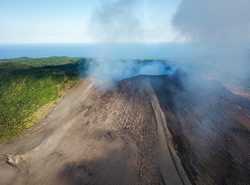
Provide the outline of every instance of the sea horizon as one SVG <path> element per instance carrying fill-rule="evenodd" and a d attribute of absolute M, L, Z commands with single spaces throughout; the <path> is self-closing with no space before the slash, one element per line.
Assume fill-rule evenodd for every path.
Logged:
<path fill-rule="evenodd" d="M 12 44 L 6 43 L 8 44 L 0 44 L 0 59 L 6 59 L 26 57 L 33 58 L 37 58 L 57 56 L 79 57 L 90 58 L 104 58 L 102 57 L 111 58 L 150 58 L 159 59 L 174 58 L 181 55 L 185 55 L 191 47 L 187 44 L 179 43 L 141 43 L 117 43 L 113 44 L 109 43 L 50 43 L 18 43 Z"/>

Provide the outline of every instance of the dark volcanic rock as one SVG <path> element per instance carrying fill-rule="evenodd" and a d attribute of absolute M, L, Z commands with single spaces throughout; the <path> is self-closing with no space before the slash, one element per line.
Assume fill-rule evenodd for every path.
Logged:
<path fill-rule="evenodd" d="M 152 84 L 159 99 L 160 105 L 166 116 L 169 128 L 173 135 L 177 150 L 186 171 L 194 184 L 205 185 L 220 185 L 224 184 L 231 185 L 242 185 L 250 183 L 250 100 L 233 94 L 219 83 L 212 81 L 203 81 L 198 84 L 187 82 L 183 89 L 183 84 L 178 86 L 175 81 L 160 79 L 151 79 Z"/>

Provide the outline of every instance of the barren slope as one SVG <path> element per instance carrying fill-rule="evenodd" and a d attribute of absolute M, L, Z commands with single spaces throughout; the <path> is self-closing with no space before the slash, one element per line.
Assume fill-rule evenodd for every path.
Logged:
<path fill-rule="evenodd" d="M 187 80 L 183 81 L 187 84 L 178 85 L 180 87 L 174 85 L 174 81 L 164 80 L 162 77 L 157 79 L 151 79 L 154 88 L 165 116 L 168 123 L 168 127 L 174 137 L 174 142 L 185 169 L 189 176 L 191 181 L 195 184 L 202 185 L 220 185 L 224 184 L 229 185 L 242 185 L 250 183 L 250 103 L 249 99 L 234 94 L 217 82 L 203 79 L 192 79 L 191 83 Z"/>
<path fill-rule="evenodd" d="M 0 145 L 0 150 L 2 154 L 0 165 L 0 184 L 6 185 L 10 184 L 17 185 L 86 185 L 133 185 L 160 184 L 179 185 L 191 184 L 187 177 L 186 172 L 194 185 L 227 184 L 233 185 L 249 183 L 249 155 L 250 141 L 249 126 L 250 104 L 248 100 L 232 94 L 219 84 L 215 85 L 216 88 L 210 91 L 198 87 L 187 88 L 182 86 L 177 79 L 164 76 L 141 76 L 121 81 L 116 87 L 107 91 L 98 90 L 88 81 L 83 81 L 65 97 L 62 101 L 48 116 L 40 125 L 30 131 L 24 136 L 8 143 Z M 7 158 L 10 164 L 5 163 Z M 4 154 L 12 154 L 10 157 Z"/>

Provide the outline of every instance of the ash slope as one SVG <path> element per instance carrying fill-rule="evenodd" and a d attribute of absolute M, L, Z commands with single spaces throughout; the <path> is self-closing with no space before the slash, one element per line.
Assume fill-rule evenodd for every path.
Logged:
<path fill-rule="evenodd" d="M 121 81 L 114 89 L 107 91 L 99 91 L 88 81 L 82 81 L 79 86 L 66 96 L 41 124 L 30 131 L 22 138 L 13 141 L 9 143 L 0 145 L 0 150 L 3 155 L 0 165 L 0 184 L 31 184 L 38 184 L 52 185 L 56 184 L 69 185 L 87 184 L 100 185 L 168 184 L 174 185 L 187 184 L 212 185 L 249 183 L 249 155 L 250 141 L 249 126 L 250 104 L 248 100 L 231 93 L 219 84 L 213 84 L 213 90 L 208 90 L 209 85 L 202 88 L 198 86 L 190 88 L 183 86 L 178 78 L 163 76 L 141 76 Z M 10 165 L 6 163 L 5 154 L 13 154 L 8 157 Z"/>
<path fill-rule="evenodd" d="M 242 96 L 236 95 L 226 88 L 222 84 L 212 80 L 188 78 L 184 80 L 181 79 L 182 83 L 177 86 L 174 85 L 176 80 L 172 80 L 167 83 L 162 79 L 151 79 L 153 87 L 159 100 L 161 108 L 165 115 L 169 130 L 172 134 L 176 149 L 190 180 L 193 184 L 204 185 L 219 185 L 224 184 L 228 185 L 243 184 L 250 184 L 250 101 Z"/>

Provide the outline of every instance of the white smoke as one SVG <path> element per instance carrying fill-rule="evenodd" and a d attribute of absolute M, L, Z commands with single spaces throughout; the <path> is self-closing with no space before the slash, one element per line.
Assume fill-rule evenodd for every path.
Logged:
<path fill-rule="evenodd" d="M 117 81 L 139 75 L 148 75 L 171 74 L 170 69 L 166 69 L 166 65 L 160 62 L 139 62 L 130 58 L 143 58 L 147 55 L 150 55 L 150 51 L 141 51 L 137 42 L 142 42 L 144 39 L 144 34 L 145 30 L 142 23 L 143 21 L 142 8 L 145 1 L 143 0 L 107 0 L 109 1 L 104 1 L 97 7 L 93 13 L 89 29 L 90 29 L 96 38 L 103 43 L 109 43 L 96 52 L 97 56 L 95 61 L 91 63 L 89 73 L 89 75 L 94 82 L 104 88 L 112 87 Z M 126 51 L 120 52 L 116 52 L 119 45 L 118 43 L 123 43 L 124 50 L 128 50 L 127 47 L 129 47 L 131 51 L 127 54 Z M 157 48 L 157 52 L 161 51 Z M 119 58 L 125 59 L 123 61 Z M 129 55 L 124 57 L 125 54 Z M 156 55 L 155 58 L 159 58 Z"/>
<path fill-rule="evenodd" d="M 230 75 L 244 78 L 248 76 L 249 68 L 249 57 L 250 35 L 250 0 L 207 0 L 203 1 L 199 0 L 182 0 L 176 13 L 173 19 L 173 24 L 179 33 L 184 36 L 190 41 L 198 45 L 196 47 L 203 47 L 203 55 L 207 57 L 205 60 L 209 63 L 214 65 L 214 70 L 223 77 Z M 205 63 L 203 67 L 206 67 Z"/>
<path fill-rule="evenodd" d="M 208 68 L 221 79 L 236 78 L 247 79 L 249 74 L 249 59 L 250 33 L 250 13 L 249 9 L 250 5 L 250 0 L 210 0 L 204 1 L 198 0 L 182 0 L 172 21 L 174 27 L 179 33 L 181 38 L 185 37 L 188 42 L 189 40 L 198 51 L 192 50 L 190 54 L 193 64 L 198 60 L 199 65 L 195 66 L 195 70 L 207 72 Z M 134 43 L 138 41 L 147 40 L 144 33 L 143 16 L 139 8 L 143 9 L 144 0 L 111 0 L 107 1 L 103 1 L 93 14 L 90 28 L 97 38 L 104 43 L 116 43 L 125 42 Z M 98 62 L 97 69 L 92 70 L 92 76 L 96 76 L 94 70 L 101 74 L 106 71 L 113 71 L 110 79 L 119 79 L 119 76 L 128 76 L 127 66 L 133 66 L 133 61 L 120 62 L 119 60 L 113 61 L 111 57 L 117 55 L 116 51 L 112 48 L 107 47 L 96 52 L 98 58 L 102 58 L 106 61 Z M 154 25 L 154 20 L 151 20 L 152 25 Z M 129 55 L 127 58 L 131 58 Z"/>
<path fill-rule="evenodd" d="M 141 27 L 140 20 L 136 12 L 138 0 L 110 0 L 108 1 L 104 1 L 97 7 L 92 16 L 90 27 L 90 30 L 94 35 L 97 39 L 103 42 L 135 42 L 138 40 L 142 39 L 143 30 Z"/>

